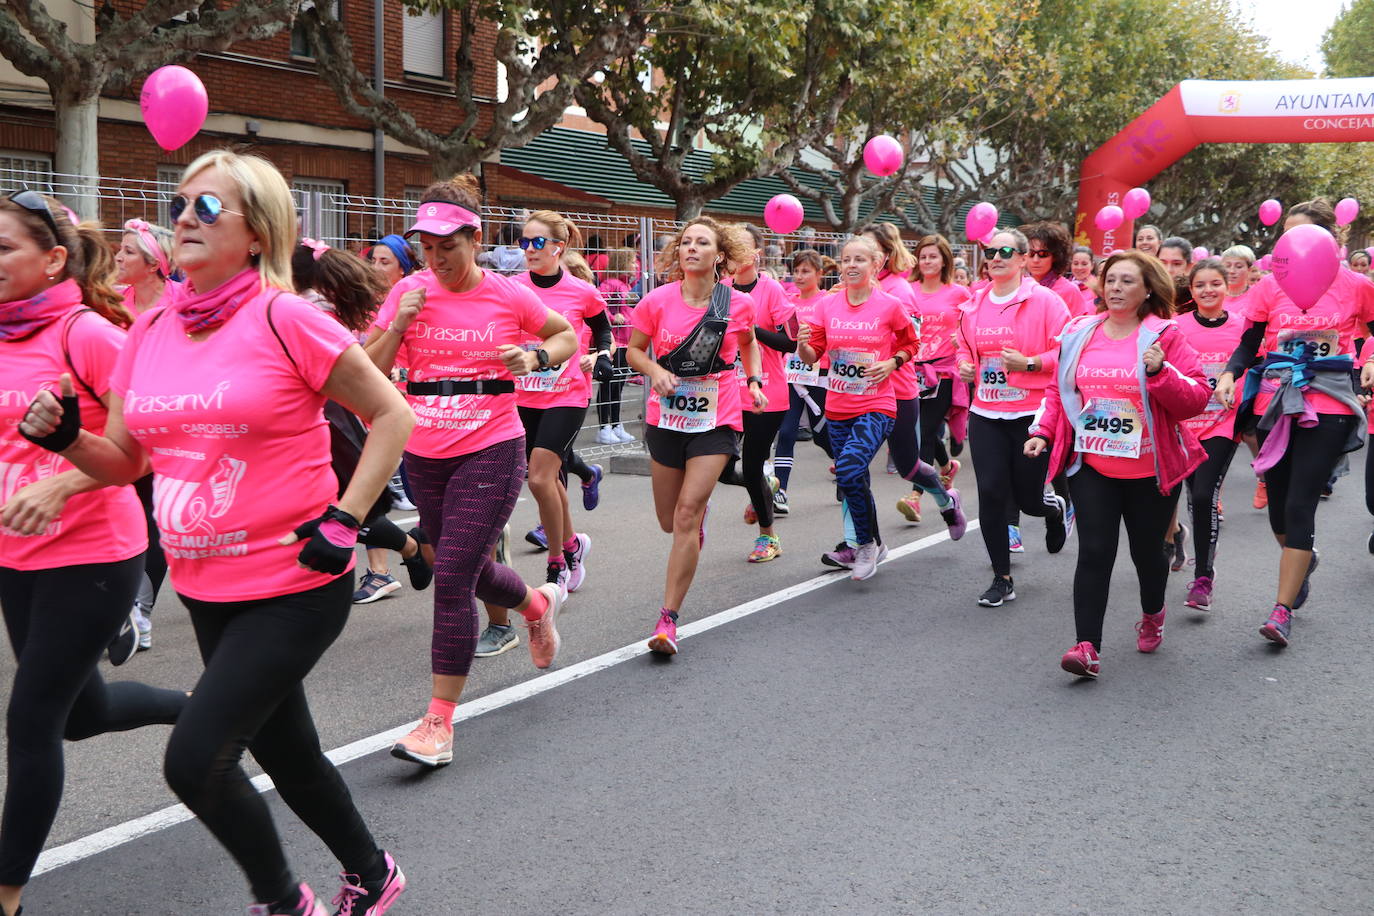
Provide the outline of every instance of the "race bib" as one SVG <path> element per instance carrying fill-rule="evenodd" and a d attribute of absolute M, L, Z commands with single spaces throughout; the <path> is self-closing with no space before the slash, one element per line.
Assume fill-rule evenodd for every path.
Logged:
<path fill-rule="evenodd" d="M 785 365 L 786 379 L 788 383 L 816 387 L 820 386 L 820 371 L 815 365 L 807 364 L 794 352 L 786 355 Z"/>
<path fill-rule="evenodd" d="M 1339 330 L 1335 328 L 1325 329 L 1285 329 L 1280 331 L 1277 338 L 1278 349 L 1293 357 L 1323 358 L 1339 355 Z"/>
<path fill-rule="evenodd" d="M 987 356 L 980 360 L 976 395 L 978 400 L 990 403 L 1012 402 L 1021 401 L 1028 397 L 1028 390 L 1010 385 L 1008 381 L 1008 373 L 1001 356 Z"/>
<path fill-rule="evenodd" d="M 1124 398 L 1091 398 L 1085 405 L 1076 422 L 1076 450 L 1080 453 L 1122 458 L 1139 458 L 1142 450 L 1143 422 L 1133 402 Z"/>
<path fill-rule="evenodd" d="M 876 390 L 877 386 L 868 379 L 868 373 L 875 361 L 876 354 L 871 351 L 844 349 L 830 350 L 831 364 L 827 380 L 827 389 L 832 392 L 854 395 L 868 394 Z"/>
<path fill-rule="evenodd" d="M 567 370 L 572 361 L 578 358 L 574 355 L 568 361 L 558 365 L 552 365 L 545 369 L 533 371 L 517 378 L 517 385 L 522 390 L 532 392 L 548 392 L 554 390 L 559 380 Z M 524 349 L 528 352 L 534 352 L 541 344 L 523 344 Z"/>
<path fill-rule="evenodd" d="M 1227 408 L 1216 398 L 1215 391 L 1219 377 L 1225 370 L 1226 362 L 1203 362 L 1202 367 L 1212 393 L 1204 409 L 1204 414 L 1216 414 L 1224 412 Z"/>
<path fill-rule="evenodd" d="M 719 402 L 719 382 L 714 377 L 681 379 L 672 396 L 660 396 L 660 410 L 659 427 L 686 433 L 703 433 L 716 428 Z"/>

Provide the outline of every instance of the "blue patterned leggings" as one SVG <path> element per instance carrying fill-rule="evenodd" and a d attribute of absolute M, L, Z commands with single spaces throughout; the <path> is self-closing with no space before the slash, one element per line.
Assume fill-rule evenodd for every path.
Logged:
<path fill-rule="evenodd" d="M 874 412 L 845 420 L 827 419 L 836 470 L 836 478 L 855 530 L 855 538 L 860 546 L 876 539 L 876 508 L 871 490 L 870 463 L 892 431 L 895 421 L 893 417 Z"/>

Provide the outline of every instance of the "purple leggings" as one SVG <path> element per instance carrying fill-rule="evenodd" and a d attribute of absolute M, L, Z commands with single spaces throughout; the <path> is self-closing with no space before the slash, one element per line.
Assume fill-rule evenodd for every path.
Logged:
<path fill-rule="evenodd" d="M 526 465 L 523 437 L 492 445 L 475 453 L 449 458 L 426 458 L 406 452 L 404 465 L 420 516 L 421 527 L 435 546 L 435 596 L 432 647 L 432 674 L 447 676 L 468 676 L 480 630 L 476 598 L 500 607 L 513 608 L 525 600 L 526 586 L 515 571 L 490 559 L 492 551 L 514 507 L 524 479 Z"/>

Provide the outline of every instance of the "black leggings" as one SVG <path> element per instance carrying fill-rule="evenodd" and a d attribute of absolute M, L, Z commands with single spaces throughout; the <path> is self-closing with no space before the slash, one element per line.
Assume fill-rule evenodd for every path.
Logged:
<path fill-rule="evenodd" d="M 1366 454 L 1365 462 L 1366 474 L 1366 507 L 1368 512 L 1374 516 L 1374 456 Z M 1374 437 L 1371 437 L 1371 441 L 1374 441 Z M 1367 443 L 1367 449 L 1371 447 Z"/>
<path fill-rule="evenodd" d="M 161 587 L 165 580 L 168 568 L 166 557 L 160 546 L 160 534 L 154 518 L 153 487 L 153 477 L 151 473 L 136 481 L 133 485 L 144 509 L 149 544 L 145 556 L 145 574 L 149 588 L 145 596 L 147 605 L 145 612 L 150 611 L 155 603 Z"/>
<path fill-rule="evenodd" d="M 1207 454 L 1207 459 L 1188 479 L 1188 500 L 1194 528 L 1193 536 L 1196 559 L 1196 576 L 1213 578 L 1216 549 L 1220 528 L 1219 505 L 1222 485 L 1239 443 L 1234 439 L 1223 437 L 1210 437 L 1201 443 Z"/>
<path fill-rule="evenodd" d="M 773 444 L 787 412 L 781 410 L 756 413 L 746 410 L 742 414 L 743 426 L 743 439 L 741 451 L 741 468 L 737 469 L 733 461 L 728 464 L 719 477 L 720 483 L 746 487 L 761 527 L 771 527 L 774 521 L 774 507 L 772 493 L 764 474 L 765 464 L 772 450 Z"/>
<path fill-rule="evenodd" d="M 941 428 L 952 405 L 954 380 L 950 378 L 940 378 L 934 396 L 921 399 L 920 456 L 922 460 L 938 468 L 944 468 L 950 460 L 941 432 Z"/>
<path fill-rule="evenodd" d="M 594 476 L 591 468 L 579 454 L 570 448 L 564 457 L 563 469 L 561 478 L 565 484 L 568 472 L 570 472 L 579 478 L 584 483 L 589 483 Z"/>
<path fill-rule="evenodd" d="M 621 399 L 626 380 L 625 372 L 627 368 L 625 347 L 617 347 L 612 356 L 613 365 L 616 370 L 611 379 L 599 381 L 596 396 L 596 406 L 600 426 L 613 426 L 621 424 Z"/>
<path fill-rule="evenodd" d="M 779 431 L 774 456 L 775 472 L 780 482 L 780 489 L 786 492 L 790 479 L 801 416 L 805 413 L 813 433 L 813 441 L 833 461 L 833 454 L 827 426 L 824 420 L 824 409 L 827 390 L 823 387 L 807 387 L 808 395 L 816 407 L 815 412 L 798 393 L 795 386 L 789 385 L 789 406 Z"/>
<path fill-rule="evenodd" d="M 1007 527 L 1016 516 L 1016 510 L 1035 517 L 1049 517 L 1058 510 L 1048 503 L 1044 491 L 1049 462 L 1048 448 L 1037 458 L 1027 458 L 1023 451 L 1032 416 L 1013 419 L 991 419 L 972 413 L 969 418 L 969 440 L 977 483 L 980 529 L 994 573 L 999 576 L 1010 576 L 1010 547 Z"/>
<path fill-rule="evenodd" d="M 1122 479 L 1107 477 L 1085 464 L 1068 480 L 1077 510 L 1079 551 L 1074 580 L 1073 599 L 1077 642 L 1088 641 L 1100 650 L 1112 572 L 1117 554 L 1121 524 L 1125 523 L 1131 557 L 1137 572 L 1142 613 L 1156 614 L 1164 608 L 1169 572 L 1169 557 L 1159 548 L 1168 532 L 1181 487 L 1176 487 L 1168 494 L 1160 494 L 1156 478 Z"/>
<path fill-rule="evenodd" d="M 1268 513 L 1273 534 L 1285 536 L 1285 546 L 1299 550 L 1311 550 L 1314 544 L 1315 516 L 1321 493 L 1342 454 L 1356 416 L 1320 414 L 1316 425 L 1304 428 L 1293 421 L 1287 450 L 1277 463 L 1264 473 L 1269 500 Z M 1261 428 L 1257 433 L 1261 449 L 1269 433 Z"/>
<path fill-rule="evenodd" d="M 892 431 L 888 438 L 890 455 L 899 475 L 912 482 L 914 489 L 932 493 L 943 493 L 944 489 L 939 479 L 938 470 L 920 459 L 920 432 L 922 404 L 919 398 L 897 399 L 896 416 Z"/>
<path fill-rule="evenodd" d="M 336 767 L 323 755 L 302 682 L 343 629 L 351 607 L 353 574 L 346 574 L 312 590 L 254 601 L 208 602 L 183 596 L 206 668 L 168 742 L 164 766 L 169 786 L 222 844 L 246 873 L 256 901 L 271 902 L 288 898 L 296 886 L 266 802 L 254 788 L 239 763 L 246 747 L 273 781 L 284 802 L 329 847 L 346 872 L 371 877 L 381 869 L 382 856 Z"/>
<path fill-rule="evenodd" d="M 98 661 L 128 615 L 146 566 L 143 554 L 124 561 L 23 572 L 0 567 L 0 606 L 17 663 L 7 709 L 7 777 L 3 816 L 0 820 L 0 885 L 26 885 L 56 815 L 64 784 L 63 739 L 76 741 L 102 733 L 175 722 L 186 701 L 186 694 L 126 680 L 106 685 L 97 669 Z"/>

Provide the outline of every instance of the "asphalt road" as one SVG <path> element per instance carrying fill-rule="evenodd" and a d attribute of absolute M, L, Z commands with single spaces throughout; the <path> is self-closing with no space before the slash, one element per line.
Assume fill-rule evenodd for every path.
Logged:
<path fill-rule="evenodd" d="M 1076 540 L 1058 557 L 1045 555 L 1038 520 L 1027 524 L 1028 553 L 1016 562 L 1018 600 L 996 610 L 975 605 L 990 576 L 978 533 L 957 544 L 939 540 L 885 565 L 870 582 L 833 581 L 682 641 L 681 654 L 667 662 L 628 651 L 605 669 L 461 723 L 454 765 L 428 775 L 378 752 L 343 767 L 374 830 L 411 879 L 393 913 L 601 913 L 1357 913 L 1374 911 L 1371 856 L 1369 593 L 1374 561 L 1367 553 L 1361 453 L 1318 519 L 1323 563 L 1288 650 L 1276 651 L 1256 633 L 1272 602 L 1277 552 L 1261 513 L 1249 507 L 1252 477 L 1239 457 L 1227 488 L 1215 611 L 1205 616 L 1182 608 L 1188 572 L 1174 574 L 1164 646 L 1151 657 L 1134 651 L 1135 577 L 1124 554 L 1118 564 L 1100 682 L 1076 682 L 1057 667 L 1073 636 L 1069 594 Z M 248 902 L 242 876 L 200 825 L 188 821 L 36 877 L 25 899 L 26 914 L 236 914 Z M 428 596 L 408 592 L 357 610 L 347 630 L 308 682 L 325 747 L 337 747 L 417 719 L 428 695 Z M 646 478 L 612 476 L 585 526 L 594 539 L 590 578 L 562 618 L 565 647 L 553 672 L 646 638 L 656 617 L 667 538 L 654 528 Z M 717 490 L 700 576 L 682 616 L 685 624 L 814 578 L 839 525 L 822 454 L 802 444 L 789 517 L 779 522 L 785 556 L 761 567 L 744 563 L 752 537 L 740 519 L 743 490 Z M 59 845 L 173 804 L 160 776 L 164 728 L 69 744 L 67 797 L 49 845 Z M 114 674 L 190 687 L 199 668 L 185 614 L 169 594 L 157 610 L 154 648 Z M 272 795 L 293 863 L 317 891 L 333 896 L 337 865 Z M 476 664 L 467 702 L 537 679 L 524 648 Z M 921 526 L 906 526 L 890 507 L 903 486 L 877 471 L 887 541 L 904 545 L 944 528 L 933 512 Z M 539 553 L 517 549 L 517 566 L 532 580 L 543 570 Z M 518 534 L 534 524 L 534 504 L 521 502 L 512 523 Z"/>

